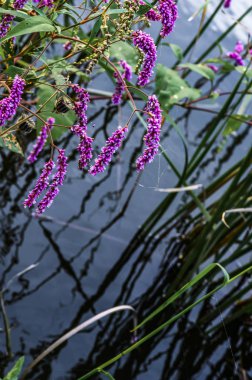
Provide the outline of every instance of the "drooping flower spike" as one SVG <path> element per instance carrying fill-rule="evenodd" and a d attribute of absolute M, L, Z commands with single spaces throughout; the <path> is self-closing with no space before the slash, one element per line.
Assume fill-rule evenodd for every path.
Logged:
<path fill-rule="evenodd" d="M 160 139 L 160 133 L 162 121 L 162 114 L 161 110 L 160 105 L 156 96 L 152 94 L 148 99 L 145 109 L 145 111 L 151 113 L 147 120 L 148 123 L 147 128 L 147 132 L 144 138 L 145 143 L 146 147 L 142 155 L 137 159 L 136 163 L 137 171 L 143 170 L 146 164 L 152 162 L 155 156 L 158 152 Z"/>
<path fill-rule="evenodd" d="M 43 126 L 39 135 L 32 150 L 32 151 L 28 157 L 28 161 L 31 163 L 35 162 L 39 154 L 42 150 L 46 142 L 48 135 L 49 131 L 52 129 L 55 122 L 55 119 L 51 117 L 49 119 L 48 117 L 46 124 Z"/>
<path fill-rule="evenodd" d="M 139 74 L 137 84 L 141 86 L 143 86 L 149 83 L 150 77 L 152 76 L 154 67 L 157 59 L 157 52 L 156 47 L 154 41 L 150 35 L 140 30 L 136 30 L 138 31 L 133 32 L 132 37 L 133 35 L 133 41 L 134 45 L 138 47 L 144 54 L 144 58 L 142 66 L 142 69 Z"/>
<path fill-rule="evenodd" d="M 25 86 L 25 82 L 22 78 L 17 75 L 16 75 L 14 79 L 10 93 L 10 95 L 0 101 L 0 126 L 2 126 L 15 115 L 20 102 L 21 101 L 21 97 Z"/>
<path fill-rule="evenodd" d="M 49 183 L 49 177 L 55 165 L 52 159 L 51 159 L 46 163 L 45 163 L 44 167 L 40 176 L 37 181 L 35 186 L 33 190 L 29 192 L 27 199 L 24 202 L 24 207 L 32 207 L 34 203 L 35 204 L 37 199 L 44 190 L 48 187 Z"/>
<path fill-rule="evenodd" d="M 125 90 L 123 81 L 121 79 L 117 73 L 116 71 L 114 74 L 115 79 L 116 77 L 117 82 L 116 86 L 115 91 L 112 97 L 112 103 L 116 105 L 120 104 L 124 90 Z M 121 76 L 122 76 L 122 79 L 127 79 L 125 80 L 130 81 L 132 78 L 132 69 L 130 65 L 125 61 L 124 60 L 120 60 L 119 62 L 120 66 L 124 69 L 124 71 Z"/>
<path fill-rule="evenodd" d="M 78 117 L 78 124 L 73 126 L 72 129 L 73 133 L 80 137 L 80 142 L 77 148 L 80 154 L 79 163 L 79 167 L 81 170 L 85 168 L 89 162 L 92 157 L 92 145 L 93 139 L 87 135 L 87 114 L 86 116 L 87 109 L 90 99 L 88 92 L 84 89 L 83 89 L 78 85 L 76 84 L 72 86 L 74 91 L 77 95 L 77 101 L 75 102 L 74 109 L 75 112 Z"/>
<path fill-rule="evenodd" d="M 176 21 L 178 16 L 178 12 L 176 3 L 172 0 L 160 0 L 159 2 L 158 9 L 161 16 L 161 22 L 163 26 L 161 30 L 160 34 L 163 38 L 167 36 L 173 31 L 174 27 Z"/>
<path fill-rule="evenodd" d="M 93 175 L 94 176 L 98 174 L 99 173 L 104 172 L 107 166 L 111 161 L 115 152 L 116 152 L 121 145 L 124 138 L 128 130 L 127 126 L 123 127 L 118 127 L 118 129 L 110 136 L 106 142 L 105 146 L 101 149 L 101 152 L 95 161 L 94 165 L 90 168 L 89 173 Z"/>
<path fill-rule="evenodd" d="M 42 200 L 39 203 L 37 207 L 36 212 L 37 215 L 41 215 L 46 209 L 50 207 L 58 193 L 59 193 L 59 187 L 62 186 L 66 175 L 67 165 L 67 158 L 65 155 L 65 150 L 63 149 L 59 149 L 59 154 L 57 160 L 57 171 L 54 176 L 49 188 Z"/>
<path fill-rule="evenodd" d="M 2 16 L 0 23 L 0 38 L 4 38 L 7 34 L 10 28 L 11 24 L 15 17 L 11 15 L 7 14 L 6 14 Z"/>

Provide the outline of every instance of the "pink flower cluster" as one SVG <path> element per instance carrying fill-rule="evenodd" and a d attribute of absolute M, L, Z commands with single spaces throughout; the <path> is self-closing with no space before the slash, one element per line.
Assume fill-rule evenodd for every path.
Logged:
<path fill-rule="evenodd" d="M 36 214 L 39 215 L 45 211 L 47 207 L 50 207 L 53 201 L 59 192 L 59 186 L 62 186 L 65 178 L 67 166 L 67 158 L 65 155 L 65 150 L 59 148 L 59 152 L 57 160 L 57 170 L 53 177 L 51 184 L 50 183 L 50 176 L 55 166 L 55 164 L 52 159 L 51 159 L 45 164 L 41 174 L 37 181 L 35 186 L 32 191 L 30 191 L 27 198 L 24 202 L 24 207 L 32 207 L 36 202 L 42 192 L 48 189 L 46 193 L 42 199 L 38 204 L 36 211 Z"/>
<path fill-rule="evenodd" d="M 4 38 L 8 32 L 10 28 L 11 24 L 15 17 L 11 15 L 7 14 L 6 14 L 2 16 L 0 24 L 0 38 Z"/>
<path fill-rule="evenodd" d="M 158 11 L 154 10 L 155 9 L 151 9 L 144 15 L 151 21 L 157 21 L 161 20 L 161 22 L 163 26 L 160 33 L 161 37 L 165 37 L 171 33 L 173 31 L 176 20 L 177 20 L 178 14 L 177 6 L 174 0 L 159 0 L 158 7 L 157 6 Z M 140 5 L 146 5 L 146 4 L 143 0 L 139 0 Z"/>
<path fill-rule="evenodd" d="M 52 8 L 54 5 L 54 0 L 32 0 L 36 3 L 39 3 L 39 7 L 47 7 Z"/>
<path fill-rule="evenodd" d="M 241 66 L 245 66 L 245 63 L 241 55 L 241 54 L 244 50 L 244 46 L 241 41 L 238 41 L 235 46 L 235 47 L 234 51 L 230 52 L 227 53 L 227 57 L 235 61 L 236 65 Z"/>
<path fill-rule="evenodd" d="M 163 26 L 160 33 L 161 36 L 164 37 L 168 36 L 173 30 L 176 21 L 178 16 L 178 12 L 176 3 L 172 0 L 160 0 L 159 2 L 158 9 L 161 16 L 161 22 Z"/>
<path fill-rule="evenodd" d="M 142 65 L 142 69 L 139 74 L 137 84 L 140 86 L 144 86 L 149 83 L 150 77 L 152 76 L 154 67 L 157 59 L 157 52 L 155 44 L 153 38 L 148 34 L 140 30 L 136 30 L 138 31 L 133 32 L 132 37 L 133 35 L 133 41 L 134 45 L 138 47 L 143 53 L 145 55 L 144 60 Z"/>
<path fill-rule="evenodd" d="M 0 126 L 2 126 L 15 115 L 18 107 L 21 100 L 21 98 L 25 85 L 25 80 L 20 77 L 17 74 L 14 79 L 10 93 L 10 95 L 0 101 Z"/>
<path fill-rule="evenodd" d="M 156 96 L 154 94 L 148 98 L 149 99 L 144 110 L 150 114 L 147 120 L 148 124 L 147 129 L 147 133 L 144 138 L 146 147 L 142 155 L 137 159 L 136 163 L 137 171 L 143 170 L 146 164 L 152 162 L 155 156 L 158 152 L 160 139 L 160 134 L 162 122 L 162 114 L 161 110 L 160 105 Z"/>
<path fill-rule="evenodd" d="M 95 164 L 90 168 L 89 173 L 93 175 L 94 176 L 99 173 L 103 172 L 106 168 L 106 167 L 111 161 L 114 154 L 118 149 L 120 147 L 123 140 L 128 130 L 127 126 L 123 127 L 119 127 L 106 142 L 105 146 L 101 149 L 101 152 L 95 161 Z"/>
<path fill-rule="evenodd" d="M 90 98 L 88 92 L 84 89 L 83 89 L 78 85 L 76 84 L 72 86 L 74 91 L 77 95 L 77 102 L 75 102 L 74 109 L 78 117 L 78 124 L 73 126 L 72 129 L 73 133 L 80 137 L 80 141 L 77 149 L 80 153 L 79 164 L 79 169 L 85 169 L 92 157 L 92 145 L 93 139 L 87 135 L 87 116 L 86 114 L 89 101 L 90 103 Z"/>
<path fill-rule="evenodd" d="M 48 118 L 46 123 L 42 128 L 40 133 L 37 139 L 32 151 L 28 157 L 28 161 L 31 163 L 35 162 L 39 154 L 42 150 L 46 142 L 48 135 L 49 131 L 53 128 L 53 124 L 55 123 L 55 119 L 51 117 L 49 118 Z"/>
<path fill-rule="evenodd" d="M 124 70 L 121 76 L 121 78 L 116 71 L 114 74 L 115 79 L 116 77 L 117 82 L 116 86 L 115 91 L 112 97 L 112 103 L 116 105 L 120 104 L 125 87 L 123 82 L 122 79 L 127 79 L 125 80 L 130 81 L 132 77 L 132 69 L 130 65 L 125 61 L 124 60 L 120 60 L 119 63 L 120 65 Z"/>
<path fill-rule="evenodd" d="M 59 153 L 57 160 L 57 170 L 55 174 L 48 190 L 43 198 L 39 203 L 36 210 L 36 214 L 39 215 L 43 213 L 46 209 L 50 207 L 58 193 L 59 193 L 59 186 L 62 186 L 66 175 L 67 165 L 67 158 L 65 155 L 65 150 L 60 148 Z"/>

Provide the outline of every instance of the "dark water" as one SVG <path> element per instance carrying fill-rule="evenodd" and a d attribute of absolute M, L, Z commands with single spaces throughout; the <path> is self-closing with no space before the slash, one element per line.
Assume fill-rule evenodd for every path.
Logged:
<path fill-rule="evenodd" d="M 140 319 L 163 301 L 167 288 L 176 276 L 180 247 L 177 243 L 178 231 L 174 228 L 162 238 L 156 236 L 149 245 L 145 240 L 132 250 L 128 245 L 142 223 L 166 195 L 154 189 L 176 186 L 177 178 L 160 155 L 139 177 L 134 170 L 134 162 L 142 148 L 141 142 L 144 131 L 140 124 L 134 123 L 122 151 L 104 175 L 94 178 L 87 175 L 81 175 L 76 166 L 77 155 L 74 151 L 77 142 L 74 137 L 62 136 L 61 143 L 70 155 L 67 181 L 58 198 L 43 219 L 36 220 L 30 213 L 23 210 L 22 201 L 34 182 L 48 154 L 47 150 L 34 168 L 12 154 L 2 151 L 0 195 L 1 211 L 1 285 L 6 284 L 10 278 L 34 263 L 38 263 L 37 267 L 14 281 L 5 297 L 6 307 L 11 326 L 12 349 L 15 359 L 25 354 L 27 364 L 55 340 L 73 327 L 96 314 L 115 305 L 128 304 L 137 308 Z M 251 328 L 249 324 L 231 323 L 210 337 L 196 325 L 198 317 L 216 306 L 220 293 L 209 302 L 158 335 L 146 345 L 117 363 L 111 370 L 116 380 L 171 379 L 238 379 L 237 362 L 241 363 L 251 376 L 252 353 L 248 343 L 251 339 Z M 114 355 L 130 343 L 132 320 L 126 311 L 108 318 L 77 335 L 63 345 L 38 366 L 29 378 L 41 380 L 75 379 Z M 196 183 L 208 184 L 214 174 L 233 164 L 239 156 L 239 149 L 247 150 L 250 145 L 251 132 L 243 126 L 236 136 L 229 140 L 225 149 L 215 158 L 214 152 L 210 152 L 204 167 L 197 173 Z M 94 101 L 89 110 L 90 121 L 95 122 L 94 133 L 100 147 L 104 140 L 119 123 L 126 122 L 129 112 L 127 106 L 123 107 L 119 121 L 116 108 L 104 101 Z M 193 152 L 195 137 L 211 119 L 206 113 L 193 113 L 186 118 L 180 109 L 175 108 L 172 114 L 174 118 L 180 118 L 179 126 L 185 130 Z M 196 22 L 187 23 L 187 19 L 193 12 L 195 6 L 190 7 L 187 1 L 180 1 L 180 20 L 170 41 L 185 46 L 195 33 Z M 177 167 L 182 170 L 184 157 L 181 141 L 173 130 L 164 127 L 162 144 Z M 232 22 L 233 17 L 223 14 L 204 38 L 204 44 L 211 43 L 220 25 Z M 243 26 L 225 40 L 224 46 L 230 50 L 237 39 L 247 34 Z M 169 66 L 174 62 L 167 47 L 162 47 L 158 59 Z M 0 330 L 0 346 L 2 367 L 6 365 L 4 335 Z M 182 200 L 178 196 L 168 212 L 172 215 Z M 163 322 L 177 310 L 170 309 L 158 322 Z M 102 81 L 98 77 L 89 87 L 100 88 Z M 104 78 L 101 86 L 106 89 L 111 88 L 110 82 Z M 233 87 L 230 82 L 221 84 L 223 90 Z M 217 313 L 217 322 L 222 323 L 222 313 Z M 201 45 L 193 54 L 197 55 L 205 46 Z M 245 3 L 240 2 L 240 10 Z"/>

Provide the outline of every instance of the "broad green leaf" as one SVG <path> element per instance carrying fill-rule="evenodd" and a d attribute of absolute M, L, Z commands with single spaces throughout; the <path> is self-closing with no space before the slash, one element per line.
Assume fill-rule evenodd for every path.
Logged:
<path fill-rule="evenodd" d="M 55 118 L 55 123 L 63 126 L 61 127 L 54 127 L 52 130 L 52 135 L 54 139 L 58 139 L 61 135 L 67 131 L 67 128 L 64 128 L 64 126 L 71 127 L 76 122 L 76 117 L 75 113 L 71 110 L 64 114 L 59 114 L 54 111 L 55 106 L 56 96 L 53 96 L 50 100 L 45 106 L 40 113 L 40 115 L 45 121 L 49 117 Z M 39 103 L 38 105 L 39 107 L 45 103 L 56 91 L 51 87 L 46 85 L 40 85 L 37 95 L 38 95 Z M 38 120 L 37 124 L 38 130 L 43 125 L 42 121 Z"/>
<path fill-rule="evenodd" d="M 136 50 L 130 45 L 126 42 L 121 41 L 113 44 L 109 49 L 109 53 L 111 57 L 114 57 L 118 59 L 118 60 L 122 59 L 127 61 L 131 66 L 135 66 L 137 64 L 138 58 L 139 58 Z"/>
<path fill-rule="evenodd" d="M 181 61 L 183 58 L 183 53 L 181 47 L 178 45 L 170 43 L 164 43 L 161 45 L 166 45 L 170 47 L 172 51 L 178 60 Z"/>
<path fill-rule="evenodd" d="M 164 109 L 170 106 L 174 103 L 186 97 L 190 99 L 194 99 L 200 96 L 200 91 L 196 89 L 190 87 L 185 80 L 181 78 L 177 72 L 171 69 L 170 69 L 163 65 L 159 64 L 157 67 L 157 72 L 155 80 L 156 84 L 155 89 L 156 96 L 157 95 L 161 105 Z"/>
<path fill-rule="evenodd" d="M 22 369 L 24 362 L 25 357 L 20 357 L 8 374 L 5 376 L 3 380 L 18 380 L 18 378 L 22 370 Z"/>
<path fill-rule="evenodd" d="M 39 32 L 51 32 L 55 30 L 55 28 L 52 24 L 50 20 L 44 17 L 40 16 L 35 16 L 26 19 L 21 22 L 12 28 L 8 34 L 5 37 L 1 39 L 1 43 L 13 37 L 29 34 Z"/>
<path fill-rule="evenodd" d="M 252 120 L 252 115 L 246 115 L 232 114 L 233 118 L 229 118 L 227 122 L 226 126 L 223 132 L 223 136 L 227 136 L 236 131 L 239 129 L 243 122 Z"/>
<path fill-rule="evenodd" d="M 201 94 L 201 92 L 199 89 L 188 87 L 186 87 L 174 95 L 170 97 L 170 103 L 176 103 L 181 100 L 185 98 L 187 98 L 191 100 L 195 100 L 199 98 Z"/>
<path fill-rule="evenodd" d="M 0 8 L 0 14 L 5 14 L 7 13 L 16 17 L 18 17 L 24 19 L 29 18 L 30 16 L 24 12 L 20 11 L 9 10 L 9 9 L 7 10 L 3 8 Z"/>
<path fill-rule="evenodd" d="M 187 63 L 179 65 L 180 68 L 186 68 L 201 75 L 202 76 L 210 80 L 214 80 L 215 76 L 215 73 L 207 66 L 202 64 L 198 64 Z"/>
<path fill-rule="evenodd" d="M 0 147 L 5 148 L 16 153 L 23 155 L 23 152 L 20 146 L 20 145 L 17 140 L 16 136 L 14 134 L 10 134 L 3 137 L 0 137 Z"/>

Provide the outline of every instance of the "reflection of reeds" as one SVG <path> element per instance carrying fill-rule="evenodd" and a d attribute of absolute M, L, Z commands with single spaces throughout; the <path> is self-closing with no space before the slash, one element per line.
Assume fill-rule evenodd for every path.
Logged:
<path fill-rule="evenodd" d="M 237 162 L 228 161 L 228 152 L 237 153 L 237 142 L 240 137 L 242 143 L 248 135 L 249 129 L 238 131 L 230 146 L 218 156 L 218 147 L 228 116 L 232 118 L 251 87 L 251 80 L 247 80 L 245 72 L 237 81 L 232 91 L 226 95 L 219 111 L 203 122 L 189 147 L 183 132 L 183 127 L 189 136 L 192 115 L 202 111 L 190 108 L 190 103 L 182 104 L 186 111 L 176 114 L 177 120 L 172 118 L 172 110 L 164 114 L 170 126 L 163 133 L 162 145 L 168 146 L 168 151 L 161 147 L 162 163 L 166 163 L 178 180 L 167 191 L 160 194 L 161 200 L 148 216 L 136 230 L 128 244 L 116 234 L 117 228 L 134 206 L 134 196 L 138 185 L 132 166 L 143 146 L 130 150 L 135 144 L 135 128 L 144 124 L 143 118 L 138 114 L 123 147 L 123 162 L 114 161 L 104 176 L 91 183 L 85 182 L 82 201 L 78 211 L 71 214 L 68 221 L 60 221 L 61 227 L 57 229 L 57 221 L 50 217 L 38 220 L 42 235 L 43 248 L 37 253 L 38 261 L 47 263 L 48 252 L 55 255 L 54 266 L 50 265 L 37 282 L 31 283 L 22 274 L 19 290 L 12 294 L 7 293 L 5 298 L 6 310 L 14 304 L 16 308 L 25 299 L 39 294 L 47 284 L 55 283 L 62 272 L 71 292 L 82 299 L 74 316 L 52 338 L 50 331 L 41 342 L 25 348 L 27 355 L 37 356 L 55 340 L 80 324 L 88 313 L 96 314 L 105 295 L 116 285 L 116 291 L 109 306 L 134 304 L 141 322 L 151 317 L 139 330 L 139 342 L 128 349 L 130 324 L 127 319 L 121 315 L 110 316 L 104 323 L 99 323 L 99 332 L 90 330 L 90 335 L 95 339 L 91 350 L 85 353 L 85 363 L 81 359 L 84 352 L 76 352 L 76 362 L 70 365 L 69 378 L 75 379 L 116 355 L 109 365 L 122 355 L 116 356 L 120 352 L 129 353 L 120 362 L 120 367 L 111 368 L 116 379 L 134 379 L 150 369 L 155 362 L 160 363 L 160 379 L 184 379 L 185 372 L 188 379 L 200 376 L 202 367 L 207 367 L 206 380 L 221 378 L 225 379 L 251 369 L 249 358 L 251 354 L 251 286 L 249 273 L 251 248 L 251 213 L 245 211 L 251 209 L 252 178 L 251 173 L 251 149 L 239 148 Z M 21 201 L 36 173 L 31 167 L 25 166 L 20 175 L 18 195 L 11 196 L 17 183 L 17 169 L 21 167 L 13 155 L 1 152 L 5 162 L 10 163 L 2 168 L 0 202 L 9 212 L 2 211 L 1 239 L 3 259 L 12 258 L 3 272 L 2 283 L 6 282 L 6 277 L 22 260 L 20 250 L 27 230 L 33 219 L 25 214 L 23 225 L 16 222 L 20 214 Z M 88 292 L 83 284 L 89 281 L 91 269 L 96 266 L 95 259 L 106 260 L 100 245 L 107 240 L 112 248 L 116 245 L 117 254 L 109 268 L 96 279 L 96 288 Z M 106 139 L 109 135 L 108 128 L 117 116 L 117 108 L 104 103 L 90 119 L 98 117 L 102 125 L 94 130 L 94 136 Z M 39 374 L 30 374 L 33 379 L 49 379 L 53 370 L 53 362 L 68 345 L 65 340 L 39 368 Z M 63 235 L 73 227 L 78 232 L 78 225 L 81 231 L 78 246 L 65 258 Z M 182 148 L 179 156 L 184 165 L 182 171 L 169 151 L 169 140 L 166 136 L 180 135 Z M 221 7 L 221 2 L 184 53 L 185 57 L 200 39 Z M 94 226 L 89 230 L 82 222 L 88 223 L 90 213 L 103 215 L 105 221 L 98 229 Z M 142 276 L 148 276 L 153 261 L 159 261 L 153 279 L 139 292 Z M 237 21 L 201 55 L 201 62 L 235 26 Z M 217 270 L 210 271 L 214 262 L 229 271 L 231 282 L 227 277 L 225 283 Z M 118 189 L 114 188 L 116 170 L 120 165 L 123 169 Z M 60 139 L 65 148 L 71 145 L 71 138 L 64 135 Z M 217 80 L 218 85 L 229 78 L 231 74 L 225 73 Z M 238 23 L 251 11 L 251 7 L 239 18 Z M 70 157 L 70 162 L 77 158 L 74 151 Z M 73 178 L 74 186 L 79 189 L 79 183 Z M 213 355 L 222 348 L 218 358 Z M 222 221 L 223 214 L 229 229 Z M 205 183 L 202 188 L 194 183 Z M 100 367 L 90 374 L 102 371 Z M 18 308 L 14 317 L 19 319 Z M 141 345 L 145 340 L 147 336 L 148 344 Z M 208 178 L 202 182 L 207 171 Z M 184 77 L 190 73 L 185 70 Z"/>

